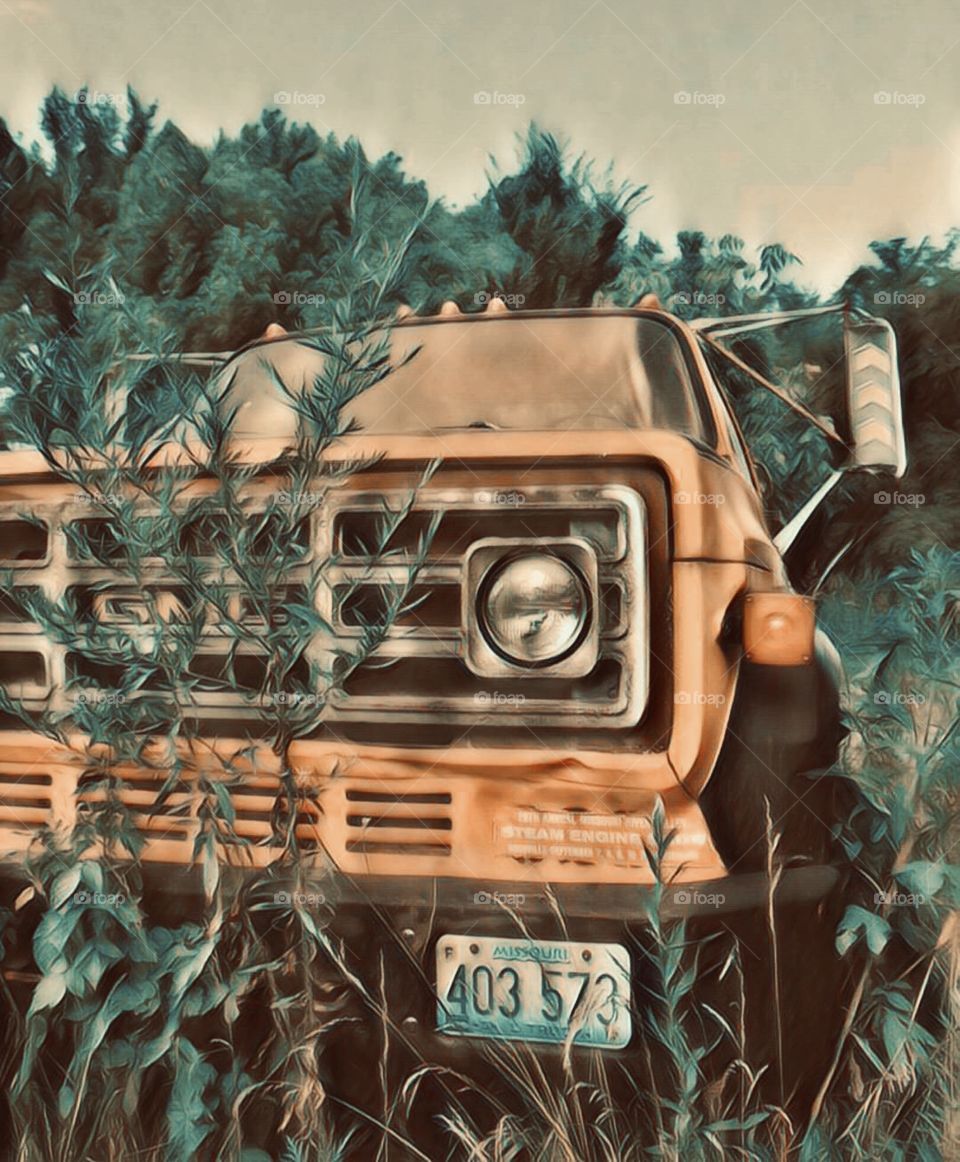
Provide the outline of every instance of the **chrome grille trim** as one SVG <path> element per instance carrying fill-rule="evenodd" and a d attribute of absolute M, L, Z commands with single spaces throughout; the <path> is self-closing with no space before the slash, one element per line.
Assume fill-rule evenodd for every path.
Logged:
<path fill-rule="evenodd" d="M 524 488 L 522 511 L 532 547 L 552 542 L 537 533 L 538 513 L 569 514 L 579 537 L 589 536 L 581 527 L 591 512 L 617 512 L 615 544 L 596 544 L 600 585 L 618 585 L 621 595 L 621 614 L 616 625 L 603 627 L 599 658 L 619 664 L 619 684 L 615 695 L 590 702 L 563 697 L 532 697 L 498 702 L 492 713 L 493 700 L 505 679 L 477 680 L 477 691 L 467 696 L 445 695 L 438 683 L 433 689 L 404 691 L 384 698 L 341 692 L 334 695 L 327 714 L 333 721 L 360 719 L 390 722 L 453 722 L 464 726 L 512 721 L 517 725 L 578 727 L 599 726 L 622 728 L 636 724 L 644 710 L 649 690 L 649 598 L 644 556 L 646 549 L 646 513 L 642 498 L 631 487 L 616 485 Z M 459 488 L 426 488 L 420 491 L 410 512 L 465 512 L 478 516 L 476 536 L 458 547 L 456 559 L 430 560 L 417 572 L 417 584 L 432 581 L 462 585 L 466 552 L 472 540 L 487 537 L 491 512 L 490 500 L 477 500 L 483 489 Z M 464 658 L 466 649 L 465 626 L 455 627 L 393 627 L 376 655 L 380 660 Z M 357 641 L 363 630 L 343 624 L 333 600 L 333 585 L 392 583 L 402 588 L 410 578 L 409 565 L 377 565 L 358 556 L 349 564 L 340 555 L 337 566 L 327 572 L 321 612 L 343 642 Z M 353 512 L 365 515 L 404 511 L 410 494 L 394 491 L 383 493 L 335 493 L 330 496 L 321 518 L 319 556 L 333 552 L 338 519 Z M 525 681 L 551 682 L 550 668 L 513 679 L 519 694 Z"/>

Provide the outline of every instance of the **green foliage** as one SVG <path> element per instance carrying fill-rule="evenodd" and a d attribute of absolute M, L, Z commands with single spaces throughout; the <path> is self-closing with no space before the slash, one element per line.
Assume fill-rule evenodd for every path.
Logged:
<path fill-rule="evenodd" d="M 342 406 L 391 373 L 384 314 L 402 252 L 384 259 L 372 244 L 356 203 L 341 245 L 359 284 L 326 308 L 316 376 L 298 394 L 278 380 L 297 417 L 297 433 L 270 465 L 245 462 L 236 451 L 231 379 L 183 376 L 167 386 L 189 417 L 190 455 L 166 469 L 151 462 L 160 444 L 188 434 L 157 380 L 163 358 L 124 365 L 118 393 L 116 364 L 140 323 L 136 310 L 121 302 L 113 338 L 94 320 L 41 340 L 6 365 L 14 436 L 42 449 L 62 482 L 89 501 L 90 521 L 75 527 L 73 551 L 108 568 L 145 599 L 147 621 L 141 630 L 111 625 L 70 595 L 29 597 L 30 610 L 48 634 L 101 673 L 67 710 L 41 712 L 32 725 L 66 745 L 74 728 L 88 738 L 78 785 L 78 822 L 69 834 L 43 833 L 41 854 L 28 865 L 35 899 L 44 903 L 33 937 L 33 960 L 40 975 L 26 1017 L 13 1091 L 22 1157 L 77 1157 L 100 1151 L 119 1119 L 133 1139 L 162 1144 L 162 1157 L 232 1156 L 264 1146 L 307 1159 L 335 1158 L 340 1147 L 327 1131 L 316 1061 L 318 965 L 337 959 L 322 915 L 299 902 L 309 869 L 301 858 L 298 822 L 312 791 L 301 786 L 289 758 L 292 743 L 313 733 L 328 698 L 375 648 L 407 604 L 420 559 L 410 562 L 408 583 L 397 580 L 388 617 L 367 627 L 350 650 L 304 657 L 324 625 L 312 597 L 329 560 L 305 563 L 298 530 L 322 503 L 324 494 L 357 467 L 326 455 L 345 430 Z M 143 906 L 141 817 L 174 818 L 188 807 L 197 819 L 191 854 L 202 891 L 189 922 L 160 923 Z M 237 833 L 232 792 L 242 780 L 241 768 L 267 755 L 276 762 L 278 788 L 270 815 L 275 862 L 238 893 L 224 885 L 224 873 L 253 842 Z M 207 728 L 194 712 L 196 690 L 242 690 L 251 719 L 233 754 L 211 751 Z M 125 764 L 156 774 L 152 801 L 133 808 L 123 798 Z M 149 581 L 158 562 L 180 596 L 175 611 L 165 610 Z M 200 668 L 201 647 L 213 632 L 227 650 L 220 675 Z M 239 677 L 239 662 L 252 650 L 261 661 L 254 679 Z M 385 545 L 403 510 L 384 514 L 380 541 Z M 275 888 L 292 880 L 300 893 L 285 905 Z M 298 567 L 303 597 L 288 598 L 286 584 Z M 66 297 L 71 286 L 54 273 L 50 282 Z M 274 487 L 265 493 L 257 477 L 270 470 Z M 313 890 L 324 875 L 323 862 L 311 872 Z M 269 932 L 285 937 L 268 955 Z M 212 492 L 193 488 L 201 478 L 214 483 Z"/>
<path fill-rule="evenodd" d="M 849 737 L 844 756 L 845 774 L 859 787 L 860 801 L 841 835 L 863 887 L 862 903 L 849 906 L 837 932 L 838 951 L 856 964 L 860 983 L 832 1083 L 834 1099 L 846 1117 L 845 1139 L 864 1157 L 937 1157 L 946 1132 L 943 1111 L 951 1109 L 952 1034 L 942 1038 L 956 966 L 955 918 L 960 899 L 960 870 L 956 857 L 960 807 L 957 796 L 959 690 L 955 678 L 960 632 L 956 616 L 960 555 L 942 548 L 914 553 L 889 574 L 873 573 L 856 581 L 837 577 L 823 601 L 820 618 L 844 654 L 848 672 Z M 845 1105 L 844 1086 L 855 1092 Z"/>
<path fill-rule="evenodd" d="M 128 350 L 146 335 L 168 337 L 170 349 L 219 350 L 240 346 L 275 321 L 291 329 L 317 324 L 329 305 L 349 297 L 367 276 L 352 239 L 362 230 L 366 254 L 403 255 L 384 289 L 385 306 L 406 302 L 431 311 L 448 298 L 470 311 L 497 293 L 526 308 L 630 303 L 651 290 L 683 318 L 815 305 L 818 299 L 791 280 L 801 261 L 776 242 L 753 251 L 735 234 L 712 239 L 697 231 L 681 231 L 672 249 L 642 232 L 628 242 L 627 228 L 646 195 L 646 186 L 616 186 L 583 157 L 570 159 L 559 139 L 531 125 L 514 173 L 494 167 L 486 193 L 460 211 L 431 200 L 424 183 L 406 177 L 397 154 L 370 159 L 357 141 L 324 137 L 272 110 L 208 147 L 197 146 L 170 122 L 155 128 L 156 111 L 130 90 L 125 118 L 112 106 L 53 90 L 41 116 L 51 160 L 20 146 L 0 121 L 0 190 L 6 208 L 0 218 L 0 357 L 29 352 L 65 334 L 99 335 L 101 351 L 117 338 Z M 891 566 L 917 543 L 960 548 L 954 446 L 960 409 L 957 234 L 940 245 L 897 238 L 873 245 L 876 261 L 851 273 L 837 297 L 890 318 L 899 333 L 911 467 L 902 491 L 925 497 L 925 520 L 918 525 L 908 505 L 878 512 L 877 528 L 850 556 L 851 567 Z M 810 430 L 800 434 L 782 408 L 748 390 L 740 399 L 756 455 L 775 479 L 792 474 L 798 485 L 767 497 L 773 520 L 781 521 L 826 463 L 822 441 Z M 813 324 L 775 351 L 767 341 L 745 344 L 743 353 L 820 401 L 825 414 L 837 416 L 837 348 L 825 329 Z M 815 353 L 805 369 L 801 366 L 801 339 Z"/>

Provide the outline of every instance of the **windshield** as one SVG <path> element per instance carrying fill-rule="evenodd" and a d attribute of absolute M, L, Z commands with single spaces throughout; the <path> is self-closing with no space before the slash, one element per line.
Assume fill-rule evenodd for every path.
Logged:
<path fill-rule="evenodd" d="M 668 429 L 712 445 L 714 437 L 706 406 L 692 380 L 680 341 L 667 323 L 634 315 L 598 314 L 560 316 L 515 316 L 399 326 L 391 334 L 391 360 L 395 365 L 413 352 L 412 358 L 348 405 L 347 413 L 361 429 L 373 433 L 425 433 L 442 430 L 485 428 L 497 430 Z M 247 417 L 267 434 L 272 379 L 275 375 L 295 394 L 310 387 L 324 358 L 307 338 L 288 339 L 255 346 L 229 362 L 232 404 L 244 404 Z"/>

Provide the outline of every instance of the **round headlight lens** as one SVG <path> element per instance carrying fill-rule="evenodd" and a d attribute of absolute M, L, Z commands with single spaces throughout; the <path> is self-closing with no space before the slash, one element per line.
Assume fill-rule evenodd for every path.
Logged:
<path fill-rule="evenodd" d="M 524 665 L 543 665 L 560 660 L 576 648 L 588 628 L 590 605 L 585 583 L 573 567 L 558 557 L 543 552 L 511 558 L 492 569 L 481 589 L 480 600 L 481 623 L 489 644 L 509 661 Z"/>

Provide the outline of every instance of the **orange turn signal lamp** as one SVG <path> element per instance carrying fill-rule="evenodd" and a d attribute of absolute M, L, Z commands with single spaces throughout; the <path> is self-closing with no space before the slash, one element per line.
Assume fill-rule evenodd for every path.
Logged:
<path fill-rule="evenodd" d="M 815 604 L 811 598 L 789 593 L 771 593 L 752 593 L 745 597 L 743 613 L 743 643 L 746 659 L 758 665 L 789 666 L 808 664 L 814 658 Z"/>

